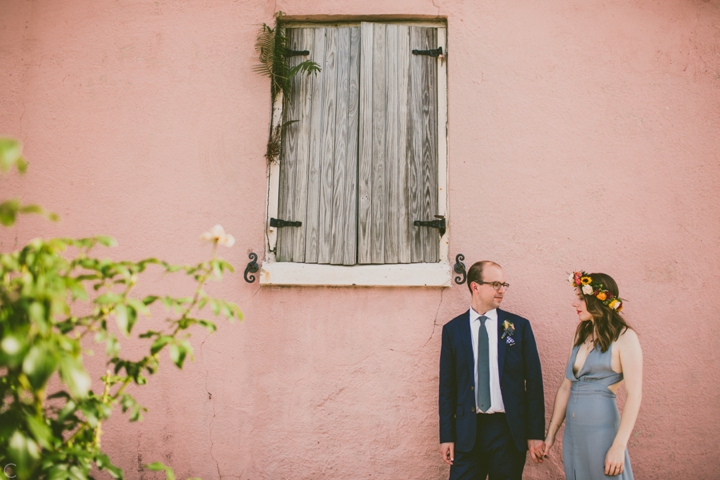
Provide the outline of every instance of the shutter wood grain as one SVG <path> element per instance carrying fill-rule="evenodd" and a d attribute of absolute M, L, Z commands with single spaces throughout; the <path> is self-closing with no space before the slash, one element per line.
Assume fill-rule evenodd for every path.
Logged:
<path fill-rule="evenodd" d="M 293 80 L 293 92 L 283 111 L 283 122 L 298 121 L 283 128 L 278 211 L 279 218 L 301 221 L 303 226 L 278 229 L 277 260 L 340 265 L 427 262 L 438 262 L 440 234 L 436 228 L 414 226 L 414 220 L 433 220 L 438 211 L 437 137 L 438 133 L 437 58 L 411 54 L 412 49 L 428 50 L 437 47 L 437 28 L 361 22 L 360 27 L 315 27 L 287 29 L 292 50 L 310 50 L 310 59 L 317 62 L 323 70 L 317 75 L 297 75 Z M 288 58 L 290 67 L 309 57 L 299 56 Z"/>
<path fill-rule="evenodd" d="M 386 44 L 385 25 L 371 24 L 374 41 L 372 63 L 368 63 L 368 68 L 364 68 L 361 73 L 372 77 L 373 86 L 372 91 L 372 110 L 368 112 L 361 112 L 361 121 L 372 122 L 373 142 L 372 155 L 370 159 L 372 172 L 372 203 L 370 243 L 371 255 L 370 263 L 381 264 L 385 263 L 385 233 L 384 229 L 386 203 L 385 190 L 385 151 L 386 129 L 386 69 L 385 56 Z"/>
<path fill-rule="evenodd" d="M 386 66 L 387 70 L 386 83 L 387 98 L 385 107 L 387 120 L 386 131 L 385 177 L 387 188 L 385 200 L 385 214 L 383 220 L 385 227 L 385 240 L 384 263 L 398 263 L 398 249 L 399 245 L 398 230 L 399 187 L 398 182 L 398 161 L 399 127 L 398 123 L 399 105 L 399 98 L 398 83 L 399 71 L 402 67 L 398 63 L 398 25 L 386 25 Z"/>
<path fill-rule="evenodd" d="M 337 41 L 338 33 L 336 28 L 327 28 L 326 33 L 325 68 L 323 72 L 325 78 L 322 95 L 323 99 L 323 121 L 321 154 L 319 227 L 318 246 L 318 263 L 327 264 L 331 262 L 332 231 L 333 215 L 334 150 L 335 144 L 334 139 L 335 125 L 337 82 Z"/>
<path fill-rule="evenodd" d="M 414 220 L 423 219 L 424 214 L 422 206 L 423 178 L 422 162 L 423 154 L 422 103 L 422 67 L 423 57 L 419 55 L 411 55 L 408 96 L 408 125 L 407 148 L 408 181 L 407 186 L 409 215 L 411 223 L 410 232 L 411 262 L 423 262 L 424 254 L 422 236 L 423 230 L 413 225 Z M 423 44 L 423 27 L 410 27 L 410 47 L 414 48 Z"/>
<path fill-rule="evenodd" d="M 296 127 L 298 134 L 297 142 L 295 196 L 293 220 L 302 222 L 301 227 L 293 228 L 294 235 L 292 262 L 305 262 L 305 247 L 307 223 L 307 201 L 308 197 L 310 130 L 311 123 L 310 118 L 311 96 L 312 84 L 316 77 L 315 75 L 308 75 L 300 74 L 296 76 L 298 81 L 295 85 L 295 95 L 297 118 L 298 122 L 288 127 Z M 314 41 L 314 29 L 310 28 L 299 29 L 300 35 L 300 42 L 295 49 L 300 50 L 312 50 Z"/>
<path fill-rule="evenodd" d="M 337 38 L 337 52 L 335 56 L 337 68 L 337 87 L 335 93 L 335 99 L 336 103 L 333 160 L 334 174 L 333 178 L 331 238 L 330 249 L 330 264 L 343 264 L 343 257 L 344 225 L 347 220 L 345 216 L 346 186 L 347 175 L 349 175 L 347 161 L 349 78 L 350 32 L 348 28 L 338 29 Z"/>
<path fill-rule="evenodd" d="M 320 208 L 321 162 L 323 121 L 323 95 L 325 75 L 323 75 L 325 67 L 325 50 L 326 28 L 315 28 L 314 32 L 313 47 L 311 51 L 312 60 L 319 64 L 321 71 L 312 81 L 311 88 L 311 98 L 309 126 L 310 132 L 309 137 L 309 148 L 307 206 L 305 250 L 305 263 L 318 263 Z"/>
<path fill-rule="evenodd" d="M 360 27 L 352 27 L 350 31 L 350 53 L 349 62 L 350 70 L 348 94 L 348 113 L 347 164 L 347 172 L 346 183 L 344 192 L 346 196 L 344 217 L 346 220 L 343 227 L 343 265 L 353 265 L 357 263 L 357 236 L 358 166 L 358 158 L 359 112 L 358 108 L 359 104 Z"/>
<path fill-rule="evenodd" d="M 423 95 L 422 110 L 423 132 L 423 192 L 422 199 L 424 220 L 432 220 L 437 213 L 437 185 L 438 181 L 437 166 L 438 161 L 437 142 L 437 59 L 433 57 L 424 57 L 422 64 Z M 415 227 L 422 229 L 423 251 L 424 262 L 438 262 L 439 230 L 426 227 Z M 422 49 L 434 49 L 437 45 L 437 30 L 433 28 L 425 28 L 423 33 L 424 41 Z"/>
<path fill-rule="evenodd" d="M 360 81 L 359 139 L 358 168 L 359 173 L 358 184 L 358 264 L 372 264 L 371 236 L 372 232 L 372 192 L 373 158 L 373 81 L 374 35 L 373 24 L 362 22 L 360 29 L 361 46 L 360 59 L 360 66 L 361 70 Z M 365 119 L 365 115 L 370 116 L 370 121 Z"/>
<path fill-rule="evenodd" d="M 396 185 L 394 192 L 397 198 L 396 207 L 393 220 L 397 223 L 397 263 L 411 263 L 410 230 L 416 228 L 411 225 L 409 214 L 407 144 L 408 129 L 407 124 L 408 119 L 409 67 L 410 48 L 409 27 L 405 25 L 398 25 L 397 30 L 397 63 L 398 67 L 397 84 L 397 150 L 395 160 L 397 164 L 395 181 Z"/>
<path fill-rule="evenodd" d="M 437 229 L 413 226 L 415 220 L 434 220 L 437 213 L 437 58 L 411 54 L 412 49 L 424 50 L 436 47 L 436 28 L 362 23 L 361 94 L 359 157 L 358 262 L 362 264 L 375 263 L 438 262 L 439 234 Z"/>
<path fill-rule="evenodd" d="M 278 215 L 280 219 L 294 220 L 294 207 L 297 200 L 295 184 L 297 163 L 297 149 L 298 135 L 297 122 L 282 128 L 280 164 L 280 177 Z M 282 228 L 278 230 L 276 257 L 279 261 L 293 261 L 293 249 L 295 228 Z M 299 101 L 296 97 L 299 82 L 295 76 L 292 95 L 284 99 L 282 125 L 297 118 Z M 296 29 L 288 29 L 287 34 L 291 49 L 298 49 L 302 41 L 300 32 Z M 299 57 L 292 57 L 287 60 L 290 67 L 297 65 L 301 61 Z"/>

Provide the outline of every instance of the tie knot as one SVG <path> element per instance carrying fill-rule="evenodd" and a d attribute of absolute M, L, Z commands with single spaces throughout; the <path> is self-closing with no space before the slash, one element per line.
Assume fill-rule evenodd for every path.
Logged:
<path fill-rule="evenodd" d="M 479 319 L 481 323 L 481 325 L 484 325 L 485 321 L 489 318 L 487 317 L 483 315 L 484 316 L 480 316 Z"/>

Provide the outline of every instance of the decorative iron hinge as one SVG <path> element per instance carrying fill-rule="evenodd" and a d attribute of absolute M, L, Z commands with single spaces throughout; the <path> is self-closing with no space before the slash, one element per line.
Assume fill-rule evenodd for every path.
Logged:
<path fill-rule="evenodd" d="M 280 219 L 270 218 L 270 226 L 273 227 L 279 228 L 288 227 L 300 227 L 303 223 L 299 221 L 289 221 Z"/>
<path fill-rule="evenodd" d="M 306 56 L 310 54 L 311 53 L 307 50 L 289 50 L 285 53 L 285 57 L 302 56 Z"/>
<path fill-rule="evenodd" d="M 415 49 L 411 52 L 416 55 L 424 55 L 428 56 L 437 57 L 442 56 L 443 53 L 442 46 L 441 46 L 436 49 L 424 50 L 419 50 Z"/>
<path fill-rule="evenodd" d="M 443 236 L 446 230 L 446 221 L 443 216 L 435 215 L 438 220 L 428 221 L 422 221 L 418 220 L 414 221 L 414 226 L 422 226 L 439 229 L 440 236 Z"/>

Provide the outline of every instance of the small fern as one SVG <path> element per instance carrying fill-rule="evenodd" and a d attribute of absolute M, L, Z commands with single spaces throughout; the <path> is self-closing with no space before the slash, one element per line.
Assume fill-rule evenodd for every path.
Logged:
<path fill-rule="evenodd" d="M 285 29 L 281 24 L 283 13 L 279 11 L 275 16 L 275 24 L 273 28 L 264 23 L 257 38 L 255 47 L 259 54 L 260 63 L 254 66 L 253 71 L 271 79 L 271 94 L 274 102 L 278 92 L 282 91 L 285 98 L 289 100 L 292 87 L 292 79 L 296 74 L 301 73 L 308 75 L 320 72 L 321 68 L 315 61 L 307 60 L 302 62 L 292 68 L 288 66 L 287 60 L 290 50 L 288 45 L 289 41 L 286 35 Z"/>

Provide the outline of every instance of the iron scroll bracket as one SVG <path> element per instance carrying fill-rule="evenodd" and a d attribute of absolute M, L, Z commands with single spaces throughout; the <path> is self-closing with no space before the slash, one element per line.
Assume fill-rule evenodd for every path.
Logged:
<path fill-rule="evenodd" d="M 461 261 L 465 259 L 464 254 L 458 254 L 456 257 L 456 262 L 453 268 L 454 272 L 459 275 L 454 279 L 456 284 L 460 285 L 466 282 L 467 276 L 466 268 L 464 263 Z"/>
<path fill-rule="evenodd" d="M 434 57 L 440 57 L 443 53 L 442 45 L 436 49 L 424 50 L 418 50 L 416 49 L 412 50 L 412 54 L 417 55 L 422 55 Z"/>
<path fill-rule="evenodd" d="M 248 263 L 244 272 L 244 280 L 249 283 L 253 283 L 256 279 L 256 278 L 253 274 L 259 271 L 259 266 L 257 262 L 258 256 L 253 251 L 248 255 L 251 261 Z"/>

